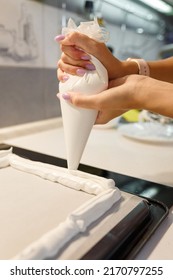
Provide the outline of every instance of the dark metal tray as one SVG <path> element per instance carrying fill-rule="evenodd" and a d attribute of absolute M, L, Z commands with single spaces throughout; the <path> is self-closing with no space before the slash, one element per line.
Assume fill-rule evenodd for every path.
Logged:
<path fill-rule="evenodd" d="M 116 183 L 117 187 L 121 190 L 143 198 L 140 204 L 137 206 L 109 232 L 88 252 L 81 259 L 133 259 L 155 231 L 168 214 L 169 213 L 169 209 L 173 204 L 173 188 L 148 181 L 101 169 L 81 164 L 78 169 L 89 173 L 108 178 L 112 178 Z M 14 153 L 22 157 L 30 159 L 34 161 L 38 161 L 51 164 L 62 167 L 66 167 L 67 165 L 66 160 L 44 154 L 13 146 L 13 153 Z M 10 145 L 0 144 L 0 149 L 8 149 Z"/>

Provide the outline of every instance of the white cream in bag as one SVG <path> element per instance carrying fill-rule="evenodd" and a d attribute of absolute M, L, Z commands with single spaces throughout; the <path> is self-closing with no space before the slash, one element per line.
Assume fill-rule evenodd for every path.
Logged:
<path fill-rule="evenodd" d="M 95 122 L 98 113 L 96 110 L 86 109 L 80 108 L 73 105 L 69 102 L 63 99 L 60 94 L 60 99 L 64 131 L 66 147 L 67 155 L 68 169 L 77 169 L 80 161 L 92 128 Z M 104 90 L 108 88 L 108 76 L 106 68 L 102 64 L 99 60 L 94 57 L 90 55 L 92 63 L 95 65 L 96 70 L 92 71 L 87 71 L 82 77 L 70 75 L 70 78 L 65 82 L 59 84 L 59 93 L 73 92 L 77 92 L 81 94 L 85 94 L 90 95 L 99 93 Z M 75 31 L 83 33 L 95 39 L 100 41 L 104 41 L 104 34 L 102 34 L 102 30 L 98 24 L 96 20 L 90 22 L 86 22 L 82 23 L 77 27 L 73 21 L 69 19 L 68 26 L 61 31 L 64 35 L 68 34 L 71 32 Z"/>

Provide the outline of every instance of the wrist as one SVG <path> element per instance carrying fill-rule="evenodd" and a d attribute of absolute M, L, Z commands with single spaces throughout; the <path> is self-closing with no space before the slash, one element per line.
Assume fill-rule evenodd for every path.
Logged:
<path fill-rule="evenodd" d="M 143 59 L 128 58 L 127 61 L 133 63 L 137 66 L 138 70 L 138 74 L 141 75 L 146 76 L 150 76 L 150 69 L 148 63 Z"/>
<path fill-rule="evenodd" d="M 139 69 L 137 63 L 134 63 L 136 62 L 129 60 L 125 60 L 127 61 L 123 61 L 122 64 L 122 76 L 124 76 L 134 74 L 139 74 Z"/>
<path fill-rule="evenodd" d="M 150 94 L 151 94 L 151 90 L 150 86 L 151 86 L 150 82 L 150 78 L 146 76 L 142 75 L 137 75 L 135 80 L 134 91 L 133 93 L 134 103 L 137 109 L 146 109 L 146 111 L 148 107 L 148 103 L 151 103 L 151 99 Z"/>

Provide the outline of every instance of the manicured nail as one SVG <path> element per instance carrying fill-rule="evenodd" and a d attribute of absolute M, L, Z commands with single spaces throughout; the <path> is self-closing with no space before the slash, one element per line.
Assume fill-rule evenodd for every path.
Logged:
<path fill-rule="evenodd" d="M 86 54 L 86 55 L 81 56 L 81 59 L 84 60 L 90 60 L 92 58 L 90 56 Z"/>
<path fill-rule="evenodd" d="M 68 80 L 69 78 L 69 76 L 67 75 L 63 75 L 62 80 L 62 82 L 64 82 Z"/>
<path fill-rule="evenodd" d="M 77 68 L 76 74 L 79 76 L 84 76 L 84 75 L 86 72 L 86 70 L 81 68 L 79 68 L 78 70 Z"/>
<path fill-rule="evenodd" d="M 64 39 L 65 39 L 65 35 L 61 34 L 59 35 L 58 35 L 53 39 L 58 42 Z"/>
<path fill-rule="evenodd" d="M 92 64 L 87 64 L 85 65 L 86 69 L 91 70 L 96 70 L 95 66 Z"/>
<path fill-rule="evenodd" d="M 70 101 L 71 99 L 70 95 L 67 93 L 63 93 L 62 96 L 64 100 Z"/>

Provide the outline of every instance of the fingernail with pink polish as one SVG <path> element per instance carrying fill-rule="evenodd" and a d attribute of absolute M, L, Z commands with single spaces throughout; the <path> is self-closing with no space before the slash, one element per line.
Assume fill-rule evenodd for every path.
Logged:
<path fill-rule="evenodd" d="M 86 54 L 86 55 L 81 56 L 81 59 L 84 60 L 90 60 L 92 58 L 90 56 Z"/>
<path fill-rule="evenodd" d="M 91 70 L 96 70 L 95 66 L 92 64 L 87 64 L 85 65 L 86 69 Z"/>
<path fill-rule="evenodd" d="M 84 75 L 86 72 L 86 70 L 81 68 L 79 68 L 78 70 L 77 68 L 76 74 L 79 76 L 84 76 Z"/>
<path fill-rule="evenodd" d="M 69 76 L 67 75 L 63 75 L 62 80 L 64 82 L 68 80 L 69 78 Z"/>
<path fill-rule="evenodd" d="M 61 34 L 59 35 L 58 35 L 53 39 L 58 42 L 64 39 L 65 39 L 65 35 Z"/>
<path fill-rule="evenodd" d="M 62 96 L 64 100 L 69 101 L 71 100 L 71 98 L 69 94 L 67 93 L 63 93 Z"/>

